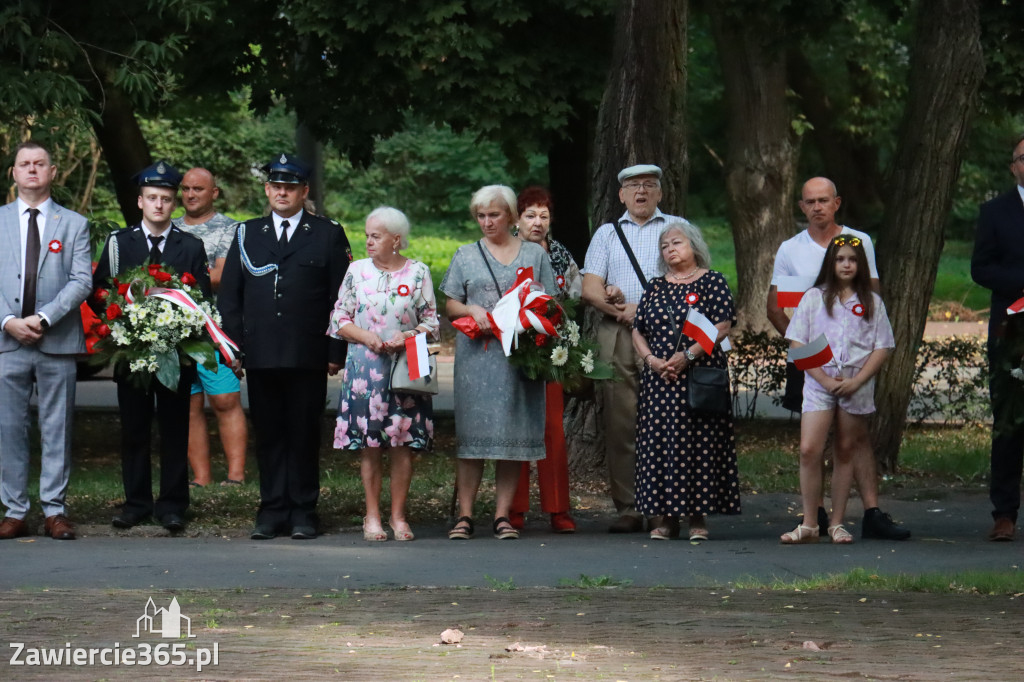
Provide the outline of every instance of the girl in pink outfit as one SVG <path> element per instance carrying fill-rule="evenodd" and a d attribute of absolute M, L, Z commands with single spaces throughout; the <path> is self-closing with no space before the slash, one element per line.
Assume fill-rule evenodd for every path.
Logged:
<path fill-rule="evenodd" d="M 854 538 L 842 525 L 852 481 L 854 457 L 873 457 L 868 430 L 868 415 L 875 411 L 873 397 L 875 377 L 895 342 L 882 300 L 871 288 L 869 267 L 863 244 L 859 238 L 843 233 L 832 240 L 814 286 L 805 293 L 787 329 L 786 336 L 793 349 L 808 344 L 824 332 L 834 357 L 824 366 L 808 370 L 803 393 L 800 452 L 800 479 L 805 521 L 817 518 L 818 503 L 821 498 L 824 445 L 834 420 L 836 425 L 834 466 L 832 477 L 832 512 L 827 532 L 833 543 L 850 544 Z M 782 544 L 801 544 L 818 542 L 820 534 L 819 528 L 801 524 L 780 537 Z"/>

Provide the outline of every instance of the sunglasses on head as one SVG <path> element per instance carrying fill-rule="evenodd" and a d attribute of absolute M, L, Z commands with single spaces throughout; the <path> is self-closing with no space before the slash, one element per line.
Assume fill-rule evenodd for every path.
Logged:
<path fill-rule="evenodd" d="M 848 245 L 852 247 L 860 246 L 862 242 L 861 238 L 845 236 L 839 236 L 833 239 L 833 244 L 839 247 L 847 246 Z"/>

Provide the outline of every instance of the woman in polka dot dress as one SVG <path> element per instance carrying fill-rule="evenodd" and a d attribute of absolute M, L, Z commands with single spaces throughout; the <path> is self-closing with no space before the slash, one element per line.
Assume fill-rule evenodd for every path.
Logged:
<path fill-rule="evenodd" d="M 726 337 L 735 318 L 733 299 L 723 275 L 709 269 L 710 255 L 699 230 L 688 223 L 666 224 L 660 236 L 660 268 L 665 276 L 652 279 L 640 302 L 634 324 L 633 343 L 645 365 L 641 378 L 636 435 L 636 497 L 638 510 L 652 519 L 651 539 L 669 539 L 679 536 L 680 518 L 688 517 L 690 540 L 708 539 L 706 516 L 713 514 L 737 514 L 741 512 L 732 413 L 718 415 L 694 412 L 689 406 L 687 393 L 688 375 L 691 366 L 727 367 L 727 357 L 718 345 L 709 357 L 695 340 L 681 332 L 689 308 L 696 308 L 717 327 L 719 340 Z"/>

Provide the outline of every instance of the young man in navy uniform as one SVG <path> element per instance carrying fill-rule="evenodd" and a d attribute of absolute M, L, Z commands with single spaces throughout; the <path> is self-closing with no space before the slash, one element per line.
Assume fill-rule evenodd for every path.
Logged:
<path fill-rule="evenodd" d="M 264 189 L 273 213 L 240 225 L 227 257 L 221 281 L 218 303 L 225 331 L 241 348 L 243 358 L 235 363 L 246 370 L 251 418 L 256 432 L 261 500 L 252 539 L 269 539 L 285 533 L 295 539 L 314 539 L 318 533 L 319 455 L 328 374 L 335 375 L 344 364 L 346 344 L 326 336 L 329 317 L 351 257 L 348 240 L 339 224 L 302 210 L 308 194 L 309 167 L 297 158 L 283 153 L 261 169 L 269 175 Z"/>
<path fill-rule="evenodd" d="M 115 373 L 122 429 L 121 448 L 125 502 L 120 513 L 113 518 L 112 525 L 124 529 L 133 527 L 152 515 L 169 531 L 178 532 L 184 529 L 189 497 L 188 463 L 187 458 L 190 392 L 196 368 L 183 368 L 177 390 L 173 391 L 154 380 L 147 391 L 132 385 L 126 372 Z M 93 276 L 94 290 L 111 288 L 111 279 L 129 269 L 148 263 L 158 263 L 171 267 L 178 276 L 190 272 L 205 295 L 210 296 L 209 266 L 202 241 L 172 225 L 171 218 L 182 176 L 172 165 L 162 160 L 140 171 L 134 178 L 140 188 L 137 202 L 144 215 L 140 223 L 114 232 L 109 236 Z M 160 437 L 160 488 L 155 504 L 152 493 L 150 454 L 154 402 Z M 99 315 L 104 304 L 94 296 L 93 306 Z"/>

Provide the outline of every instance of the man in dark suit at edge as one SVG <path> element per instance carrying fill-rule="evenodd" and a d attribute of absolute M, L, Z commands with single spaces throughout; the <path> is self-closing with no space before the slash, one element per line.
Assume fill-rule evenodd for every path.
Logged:
<path fill-rule="evenodd" d="M 240 224 L 224 265 L 218 301 L 225 332 L 241 347 L 242 355 L 235 365 L 246 370 L 250 412 L 256 433 L 261 500 L 251 538 L 265 540 L 284 534 L 296 539 L 313 539 L 318 534 L 319 454 L 322 422 L 326 401 L 326 374 L 335 375 L 343 366 L 347 345 L 326 335 L 329 317 L 351 257 L 348 240 L 339 224 L 302 210 L 308 194 L 309 167 L 294 156 L 283 154 L 261 168 L 268 174 L 264 189 L 272 210 L 270 215 Z"/>
<path fill-rule="evenodd" d="M 184 529 L 189 497 L 188 463 L 187 459 L 190 391 L 195 375 L 195 366 L 183 369 L 177 390 L 173 391 L 154 380 L 147 392 L 131 384 L 126 373 L 115 370 L 122 434 L 121 443 L 122 475 L 126 499 L 121 511 L 111 520 L 114 527 L 125 529 L 133 527 L 152 515 L 169 531 L 178 532 Z M 211 292 L 208 261 L 202 241 L 172 225 L 171 218 L 182 176 L 169 162 L 162 160 L 140 171 L 134 178 L 139 186 L 138 204 L 143 213 L 142 222 L 111 233 L 93 275 L 94 289 L 110 289 L 112 278 L 125 271 L 150 262 L 170 266 L 179 277 L 188 272 L 196 279 L 196 286 L 208 297 Z M 154 404 L 160 438 L 160 476 L 159 495 L 154 503 L 152 492 L 150 454 Z M 94 296 L 93 305 L 98 314 L 103 310 L 103 302 Z"/>
<path fill-rule="evenodd" d="M 1007 308 L 1024 295 L 1024 135 L 1017 140 L 1012 153 L 1010 170 L 1018 183 L 1013 189 L 981 205 L 971 268 L 973 281 L 992 291 L 988 334 L 989 382 L 993 419 L 990 491 L 994 524 L 987 537 L 993 541 L 1013 541 L 1020 502 L 1022 467 L 1024 463 L 1024 427 L 1014 409 L 1024 405 L 1024 383 L 1010 376 L 1008 362 L 1020 367 L 1021 356 L 1010 357 L 1012 347 L 1021 343 L 1021 323 L 1008 324 Z"/>

